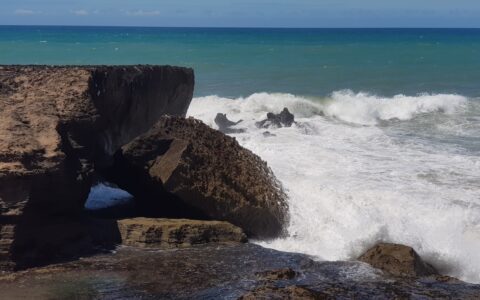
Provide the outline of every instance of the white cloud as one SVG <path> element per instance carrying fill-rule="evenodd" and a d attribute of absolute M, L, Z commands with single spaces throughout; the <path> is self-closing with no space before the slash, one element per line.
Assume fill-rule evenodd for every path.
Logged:
<path fill-rule="evenodd" d="M 84 16 L 89 15 L 89 12 L 87 10 L 83 9 L 78 9 L 80 10 L 73 10 L 72 13 L 78 16 Z"/>
<path fill-rule="evenodd" d="M 20 15 L 24 16 L 40 14 L 43 12 L 39 11 L 38 11 L 26 9 L 18 9 L 14 11 L 15 16 L 16 15 Z"/>
<path fill-rule="evenodd" d="M 136 10 L 134 11 L 126 11 L 126 14 L 130 16 L 156 16 L 160 15 L 160 11 L 158 10 L 153 10 L 149 11 L 143 10 Z"/>

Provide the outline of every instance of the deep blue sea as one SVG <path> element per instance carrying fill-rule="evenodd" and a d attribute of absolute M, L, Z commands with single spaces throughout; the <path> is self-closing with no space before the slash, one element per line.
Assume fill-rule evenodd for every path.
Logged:
<path fill-rule="evenodd" d="M 402 243 L 412 246 L 443 272 L 473 282 L 480 281 L 480 29 L 247 29 L 72 27 L 20 27 L 0 26 L 0 64 L 167 64 L 194 67 L 196 75 L 196 91 L 188 113 L 216 129 L 214 118 L 217 113 L 226 113 L 231 120 L 244 120 L 236 126 L 246 131 L 232 135 L 242 144 L 266 160 L 284 187 L 289 198 L 291 220 L 286 238 L 270 241 L 255 241 L 264 246 L 286 251 L 306 253 L 323 260 L 354 259 L 368 247 L 379 241 Z M 270 128 L 268 138 L 254 125 L 269 112 L 280 112 L 286 106 L 295 116 L 297 124 L 289 128 Z M 92 189 L 91 200 L 95 207 L 115 191 L 103 186 Z"/>
<path fill-rule="evenodd" d="M 273 92 L 284 92 L 306 95 L 326 95 L 336 90 L 347 89 L 370 92 L 388 96 L 400 93 L 413 94 L 425 92 L 446 93 L 457 93 L 470 96 L 480 96 L 480 29 L 238 29 L 95 27 L 22 27 L 0 26 L 0 64 L 170 64 L 194 67 L 198 78 L 197 95 L 247 96 L 258 91 Z"/>

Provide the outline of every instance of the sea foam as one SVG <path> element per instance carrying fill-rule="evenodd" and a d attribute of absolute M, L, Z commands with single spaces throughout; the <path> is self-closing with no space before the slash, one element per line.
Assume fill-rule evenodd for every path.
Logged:
<path fill-rule="evenodd" d="M 288 229 L 288 237 L 271 241 L 257 241 L 261 245 L 281 250 L 310 254 L 321 260 L 341 260 L 354 259 L 375 243 L 381 241 L 407 244 L 417 249 L 419 253 L 443 272 L 471 282 L 480 282 L 480 173 L 479 152 L 460 151 L 457 143 L 436 143 L 428 137 L 447 135 L 449 128 L 441 125 L 457 119 L 468 123 L 461 125 L 471 131 L 460 132 L 457 138 L 475 140 L 480 128 L 480 124 L 469 123 L 478 120 L 478 116 L 463 117 L 472 101 L 460 95 L 430 95 L 383 97 L 348 91 L 339 91 L 326 98 L 315 99 L 287 94 L 258 93 L 245 98 L 229 99 L 216 96 L 209 96 L 194 99 L 187 113 L 216 128 L 214 121 L 216 113 L 225 113 L 232 121 L 243 120 L 237 127 L 246 129 L 246 132 L 233 135 L 241 144 L 266 160 L 284 186 L 289 197 L 291 220 Z M 276 136 L 264 137 L 264 130 L 256 127 L 255 122 L 264 118 L 267 112 L 279 112 L 286 106 L 296 117 L 297 125 L 290 128 L 267 129 Z M 418 137 L 412 128 L 431 128 L 431 133 Z"/>

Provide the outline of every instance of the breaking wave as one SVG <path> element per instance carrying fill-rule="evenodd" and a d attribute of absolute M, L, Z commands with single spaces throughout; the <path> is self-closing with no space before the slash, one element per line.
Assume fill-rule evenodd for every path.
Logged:
<path fill-rule="evenodd" d="M 313 98 L 284 94 L 257 93 L 245 98 L 231 99 L 214 96 L 194 98 L 187 115 L 193 116 L 216 128 L 214 121 L 216 113 L 224 113 L 233 121 L 244 120 L 235 127 L 247 129 L 244 133 L 232 134 L 240 143 L 266 160 L 288 192 L 291 218 L 288 237 L 271 241 L 258 241 L 261 245 L 285 251 L 306 253 L 326 260 L 354 259 L 370 246 L 379 241 L 402 243 L 412 246 L 443 272 L 473 282 L 480 282 L 480 136 L 480 115 L 479 102 L 459 95 L 425 94 L 414 96 L 399 95 L 389 98 L 348 91 L 339 91 L 326 98 Z M 297 124 L 289 128 L 269 128 L 271 135 L 264 136 L 265 129 L 256 128 L 255 122 L 264 118 L 267 112 L 280 112 L 286 106 L 296 117 Z"/>

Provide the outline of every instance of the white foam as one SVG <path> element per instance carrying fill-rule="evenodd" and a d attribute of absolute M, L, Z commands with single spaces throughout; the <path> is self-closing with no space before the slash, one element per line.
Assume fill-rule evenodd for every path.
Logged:
<path fill-rule="evenodd" d="M 332 100 L 325 105 L 325 114 L 331 116 L 336 117 L 344 121 L 364 125 L 375 125 L 381 120 L 390 120 L 394 119 L 401 120 L 408 120 L 420 114 L 436 112 L 440 112 L 450 114 L 457 110 L 466 103 L 467 99 L 461 95 L 442 94 L 436 95 L 426 94 L 414 96 L 397 95 L 392 98 L 379 97 L 365 93 L 358 93 L 356 94 L 348 90 L 335 92 L 332 95 Z"/>
<path fill-rule="evenodd" d="M 406 122 L 439 114 L 454 115 L 463 111 L 469 99 L 455 95 L 420 95 L 416 97 L 400 96 L 385 98 L 342 91 L 333 94 L 329 99 L 313 100 L 292 95 L 259 93 L 246 98 L 232 99 L 211 96 L 194 99 L 188 113 L 215 128 L 214 119 L 217 112 L 226 113 L 230 120 L 244 119 L 237 128 L 246 128 L 247 132 L 234 135 L 243 146 L 250 149 L 266 160 L 288 192 L 291 215 L 289 237 L 272 241 L 260 241 L 261 245 L 285 251 L 306 253 L 327 260 L 339 260 L 354 259 L 370 246 L 379 241 L 402 243 L 412 246 L 444 272 L 471 282 L 480 282 L 480 190 L 480 166 L 478 154 L 458 152 L 456 146 L 441 145 L 390 134 L 387 126 L 373 126 L 383 120 L 397 119 Z M 268 129 L 276 136 L 265 138 L 262 133 L 266 130 L 257 129 L 254 122 L 263 119 L 268 111 L 279 112 L 286 106 L 295 115 L 299 125 L 290 128 Z"/>

